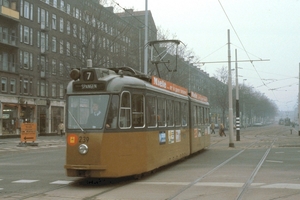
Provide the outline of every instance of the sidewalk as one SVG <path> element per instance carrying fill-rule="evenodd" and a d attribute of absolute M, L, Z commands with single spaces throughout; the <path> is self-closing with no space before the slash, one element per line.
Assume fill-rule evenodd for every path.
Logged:
<path fill-rule="evenodd" d="M 225 131 L 227 137 L 222 136 L 224 137 L 219 136 L 218 131 L 218 129 L 216 129 L 216 134 L 211 134 L 211 147 L 219 149 L 221 149 L 219 148 L 231 150 L 229 149 L 241 149 L 256 141 L 265 139 L 266 140 L 271 140 L 272 136 L 271 134 L 268 136 L 264 136 L 260 135 L 260 130 L 264 128 L 265 127 L 249 127 L 246 129 L 241 129 L 240 132 L 240 141 L 236 141 L 236 134 L 235 130 L 231 142 L 234 143 L 234 147 L 229 147 L 229 130 Z M 274 144 L 274 147 L 300 147 L 300 137 L 298 134 L 298 127 L 294 128 L 290 126 L 274 125 L 269 125 L 269 127 L 273 128 L 278 130 L 279 128 L 281 131 L 281 135 L 277 135 L 278 137 Z"/>
<path fill-rule="evenodd" d="M 37 145 L 38 147 L 45 146 L 58 145 L 56 144 L 62 145 L 60 144 L 65 144 L 65 136 L 62 136 L 56 135 L 54 136 L 38 136 L 36 140 L 36 141 L 33 142 L 38 144 Z M 20 145 L 20 135 L 19 137 L 11 138 L 0 138 L 0 148 L 12 147 L 16 147 L 19 143 Z M 27 143 L 32 143 L 30 142 L 29 142 Z"/>

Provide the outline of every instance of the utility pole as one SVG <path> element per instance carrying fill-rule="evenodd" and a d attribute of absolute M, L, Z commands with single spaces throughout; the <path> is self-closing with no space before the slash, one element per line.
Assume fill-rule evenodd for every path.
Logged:
<path fill-rule="evenodd" d="M 144 74 L 148 75 L 148 44 L 147 46 L 148 42 L 148 0 L 145 0 L 145 40 L 144 45 L 145 43 L 144 56 Z"/>
<path fill-rule="evenodd" d="M 236 141 L 240 141 L 240 120 L 239 103 L 239 92 L 238 75 L 238 71 L 237 54 L 237 49 L 235 49 L 235 56 L 236 62 L 235 62 L 236 78 Z"/>
<path fill-rule="evenodd" d="M 299 79 L 298 77 L 299 81 L 299 85 L 298 100 L 298 134 L 300 137 L 300 62 L 299 65 Z"/>
<path fill-rule="evenodd" d="M 230 41 L 230 31 L 228 28 L 228 88 L 229 106 L 229 147 L 234 147 L 233 138 L 233 114 L 232 97 L 232 83 L 231 66 L 231 58 Z"/>

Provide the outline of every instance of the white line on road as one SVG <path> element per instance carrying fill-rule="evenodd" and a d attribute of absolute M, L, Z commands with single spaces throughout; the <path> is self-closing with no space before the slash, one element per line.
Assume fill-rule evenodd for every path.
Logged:
<path fill-rule="evenodd" d="M 279 161 L 271 160 L 266 160 L 266 162 L 275 163 L 283 163 L 283 161 Z"/>
<path fill-rule="evenodd" d="M 251 187 L 265 188 L 272 189 L 300 189 L 300 184 L 280 183 L 269 184 L 261 183 L 251 183 Z M 230 182 L 199 182 L 194 185 L 194 186 L 211 187 L 232 187 L 239 188 L 243 187 L 244 183 Z M 187 185 L 190 183 L 188 182 L 138 182 L 134 184 L 156 185 Z"/>

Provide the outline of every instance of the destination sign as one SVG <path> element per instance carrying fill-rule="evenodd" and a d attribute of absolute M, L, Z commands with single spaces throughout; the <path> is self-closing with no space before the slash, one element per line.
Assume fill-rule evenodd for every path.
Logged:
<path fill-rule="evenodd" d="M 73 90 L 76 91 L 94 91 L 105 90 L 106 86 L 105 83 L 75 83 L 74 81 L 73 86 Z"/>

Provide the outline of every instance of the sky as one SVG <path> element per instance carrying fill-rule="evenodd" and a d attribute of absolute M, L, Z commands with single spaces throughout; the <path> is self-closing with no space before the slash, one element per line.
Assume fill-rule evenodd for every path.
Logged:
<path fill-rule="evenodd" d="M 209 62 L 228 61 L 228 30 L 230 30 L 230 38 L 231 60 L 235 62 L 235 49 L 237 49 L 237 60 L 263 60 L 265 61 L 244 62 L 238 62 L 239 85 L 244 84 L 260 92 L 276 103 L 280 111 L 286 111 L 293 110 L 298 107 L 300 52 L 300 0 L 187 0 L 183 1 L 165 0 L 147 0 L 148 4 L 148 10 L 150 10 L 154 19 L 156 26 L 176 36 L 168 39 L 177 39 L 183 42 L 188 48 L 194 52 L 195 57 L 199 57 L 201 62 L 208 62 L 200 67 L 211 76 L 217 75 L 217 70 L 223 67 L 228 67 L 228 63 L 209 63 Z M 146 0 L 107 0 L 112 5 L 136 11 L 140 11 L 145 10 L 145 6 Z M 235 63 L 231 63 L 231 68 L 235 68 Z M 233 79 L 235 79 L 235 70 L 233 73 Z"/>

